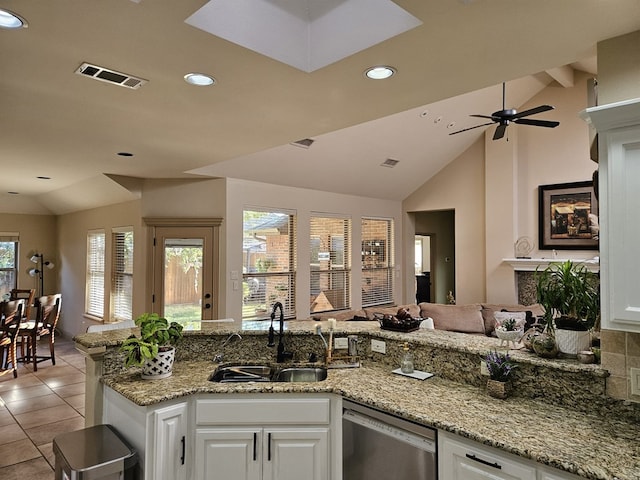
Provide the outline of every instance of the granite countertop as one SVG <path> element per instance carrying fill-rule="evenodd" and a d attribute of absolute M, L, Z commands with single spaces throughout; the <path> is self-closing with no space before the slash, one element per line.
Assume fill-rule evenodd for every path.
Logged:
<path fill-rule="evenodd" d="M 439 429 L 449 431 L 479 442 L 591 479 L 640 480 L 640 425 L 584 413 L 534 400 L 514 397 L 503 400 L 494 400 L 481 389 L 436 377 L 423 381 L 392 374 L 390 368 L 367 362 L 359 368 L 330 369 L 326 381 L 314 383 L 215 383 L 207 380 L 217 365 L 204 361 L 184 361 L 175 363 L 172 377 L 157 381 L 141 381 L 137 371 L 103 376 L 103 383 L 138 405 L 145 406 L 198 393 L 333 393 Z"/>

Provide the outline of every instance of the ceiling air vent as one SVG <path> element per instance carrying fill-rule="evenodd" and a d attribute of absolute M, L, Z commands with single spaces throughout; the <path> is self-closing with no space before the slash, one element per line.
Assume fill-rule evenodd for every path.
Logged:
<path fill-rule="evenodd" d="M 314 140 L 309 138 L 305 138 L 307 139 L 302 139 L 291 143 L 291 145 L 307 149 L 314 143 Z"/>
<path fill-rule="evenodd" d="M 391 168 L 395 167 L 399 162 L 400 161 L 393 159 L 389 158 L 387 159 L 380 165 L 386 167 Z"/>
<path fill-rule="evenodd" d="M 148 82 L 146 80 L 126 74 L 94 65 L 85 62 L 79 66 L 75 73 L 89 77 L 98 80 L 113 84 L 132 89 L 137 89 Z"/>

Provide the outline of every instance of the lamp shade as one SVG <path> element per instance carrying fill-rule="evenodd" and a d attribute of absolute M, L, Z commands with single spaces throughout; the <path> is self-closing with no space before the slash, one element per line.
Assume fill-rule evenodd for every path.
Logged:
<path fill-rule="evenodd" d="M 35 254 L 30 257 L 30 261 L 34 263 L 38 263 L 39 259 L 39 255 Z"/>
<path fill-rule="evenodd" d="M 39 272 L 39 270 L 33 268 L 28 271 L 28 274 L 32 277 L 36 276 Z"/>

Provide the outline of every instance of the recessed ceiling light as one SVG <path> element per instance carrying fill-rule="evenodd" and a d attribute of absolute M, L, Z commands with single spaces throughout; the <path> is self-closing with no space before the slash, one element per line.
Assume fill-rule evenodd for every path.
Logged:
<path fill-rule="evenodd" d="M 376 80 L 385 79 L 390 77 L 396 73 L 396 71 L 393 67 L 387 66 L 376 66 L 368 68 L 365 72 L 366 77 Z"/>
<path fill-rule="evenodd" d="M 11 29 L 27 28 L 28 25 L 25 19 L 18 15 L 8 10 L 4 9 L 0 9 L 0 28 Z"/>
<path fill-rule="evenodd" d="M 189 73 L 184 76 L 185 81 L 190 84 L 198 86 L 209 86 L 215 84 L 215 79 L 212 77 L 205 74 L 199 73 Z"/>
<path fill-rule="evenodd" d="M 38 179 L 49 180 L 52 178 L 48 176 L 37 176 Z"/>
<path fill-rule="evenodd" d="M 127 157 L 133 157 L 134 155 L 133 153 L 127 152 L 118 152 L 117 154 L 118 156 Z"/>

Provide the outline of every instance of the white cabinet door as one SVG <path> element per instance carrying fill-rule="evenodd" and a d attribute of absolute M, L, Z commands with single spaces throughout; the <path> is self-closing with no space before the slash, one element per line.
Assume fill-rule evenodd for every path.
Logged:
<path fill-rule="evenodd" d="M 251 428 L 203 428 L 196 430 L 195 447 L 195 462 L 194 480 L 260 480 L 262 468 L 262 455 L 261 451 L 262 443 L 262 430 Z"/>
<path fill-rule="evenodd" d="M 444 432 L 439 432 L 439 479 L 445 480 L 536 480 L 536 468 L 525 463 L 520 463 L 512 457 L 481 445 Z"/>
<path fill-rule="evenodd" d="M 151 477 L 155 480 L 187 480 L 186 448 L 187 430 L 187 402 L 155 410 L 152 414 L 152 423 L 154 427 L 155 435 L 153 441 L 153 450 L 147 454 L 153 455 L 152 464 L 153 471 Z"/>
<path fill-rule="evenodd" d="M 263 480 L 329 480 L 329 457 L 328 453 L 329 435 L 329 428 L 294 428 L 282 429 L 270 428 L 264 430 L 263 436 L 264 442 L 263 452 L 264 458 L 264 471 Z"/>

